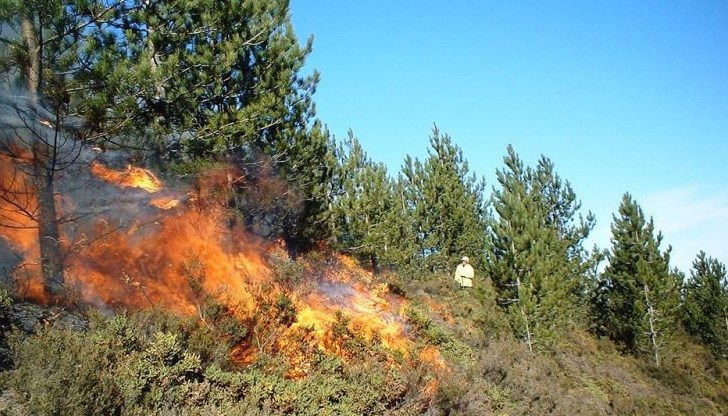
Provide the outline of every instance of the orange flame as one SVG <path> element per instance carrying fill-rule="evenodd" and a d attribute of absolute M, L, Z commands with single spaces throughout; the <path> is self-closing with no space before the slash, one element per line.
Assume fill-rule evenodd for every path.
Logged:
<path fill-rule="evenodd" d="M 37 254 L 38 250 L 37 237 L 37 226 L 33 218 L 37 209 L 37 201 L 35 190 L 29 177 L 23 170 L 18 168 L 11 159 L 5 156 L 0 156 L 0 203 L 0 220 L 3 225 L 0 236 L 14 248 L 23 253 Z"/>
<path fill-rule="evenodd" d="M 437 370 L 444 370 L 448 368 L 444 361 L 437 346 L 428 345 L 420 351 L 419 356 L 419 360 L 428 363 L 433 368 Z"/>
<path fill-rule="evenodd" d="M 317 337 L 323 344 L 326 337 L 326 329 L 336 322 L 336 311 L 340 312 L 351 319 L 351 326 L 357 328 L 366 339 L 371 340 L 376 336 L 381 340 L 382 344 L 391 349 L 407 353 L 411 346 L 411 342 L 406 336 L 402 319 L 392 313 L 391 305 L 385 298 L 373 291 L 367 291 L 363 285 L 343 285 L 329 291 L 344 292 L 327 296 L 320 293 L 312 293 L 304 298 L 296 322 L 291 328 L 313 328 Z"/>
<path fill-rule="evenodd" d="M 74 257 L 70 267 L 72 274 L 82 279 L 83 297 L 88 300 L 99 300 L 107 305 L 121 305 L 141 307 L 160 305 L 170 310 L 186 314 L 199 314 L 200 293 L 195 293 L 193 286 L 198 283 L 207 294 L 223 294 L 230 304 L 241 305 L 244 310 L 251 310 L 254 306 L 248 285 L 270 274 L 262 255 L 264 251 L 259 244 L 249 237 L 221 227 L 218 215 L 188 210 L 175 216 L 161 219 L 152 223 L 130 229 L 126 233 L 116 232 L 90 246 Z M 232 252 L 226 245 L 233 242 L 242 247 L 240 251 Z"/>
<path fill-rule="evenodd" d="M 87 302 L 113 308 L 122 307 L 142 308 L 160 306 L 180 314 L 197 315 L 204 319 L 201 303 L 207 294 L 226 304 L 242 321 L 252 316 L 258 309 L 259 294 L 263 285 L 275 293 L 282 293 L 267 258 L 267 253 L 278 248 L 279 244 L 262 242 L 228 219 L 220 193 L 230 188 L 230 177 L 239 179 L 239 175 L 211 174 L 202 179 L 196 190 L 190 192 L 184 203 L 170 197 L 157 197 L 146 202 L 167 212 L 140 213 L 121 228 L 118 217 L 98 218 L 85 237 L 91 243 L 70 253 L 66 264 L 67 288 L 74 290 Z M 313 351 L 342 355 L 341 347 L 331 340 L 331 329 L 341 313 L 348 319 L 348 329 L 370 342 L 378 342 L 408 358 L 414 344 L 407 335 L 402 312 L 406 305 L 405 300 L 388 292 L 386 285 L 372 285 L 374 277 L 348 257 L 332 254 L 320 264 L 302 259 L 307 274 L 315 276 L 289 294 L 295 306 L 296 314 L 292 324 L 270 323 L 282 327 L 275 333 L 278 338 L 269 351 L 285 354 L 291 366 L 290 377 L 303 377 L 310 371 Z M 90 171 L 113 186 L 141 188 L 150 193 L 163 190 L 163 183 L 147 170 L 131 167 L 120 173 L 112 170 L 94 162 Z M 37 233 L 22 239 L 0 229 L 1 236 L 11 241 L 28 259 L 37 257 Z M 246 364 L 255 361 L 261 347 L 247 340 L 230 352 L 235 363 Z M 35 294 L 43 285 L 28 285 Z"/>
<path fill-rule="evenodd" d="M 148 170 L 128 165 L 126 171 L 118 172 L 108 168 L 97 162 L 91 164 L 91 172 L 98 177 L 111 184 L 123 187 L 130 187 L 139 188 L 151 193 L 157 192 L 163 188 L 162 184 L 156 176 Z"/>
<path fill-rule="evenodd" d="M 38 235 L 37 225 L 34 219 L 37 211 L 37 196 L 31 178 L 15 163 L 19 162 L 4 155 L 0 155 L 0 226 L 0 240 L 7 244 L 9 250 L 17 260 L 17 263 L 3 266 L 11 268 L 11 276 L 15 282 L 19 294 L 29 299 L 39 302 L 46 302 L 50 299 L 44 292 L 42 281 L 38 278 L 40 274 Z"/>
<path fill-rule="evenodd" d="M 158 208 L 162 209 L 167 210 L 175 208 L 180 205 L 180 200 L 169 197 L 161 197 L 150 200 L 150 204 Z"/>

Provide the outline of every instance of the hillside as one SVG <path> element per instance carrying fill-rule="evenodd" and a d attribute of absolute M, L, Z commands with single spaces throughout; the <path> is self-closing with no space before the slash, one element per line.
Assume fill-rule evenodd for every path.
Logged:
<path fill-rule="evenodd" d="M 525 343 L 515 338 L 490 278 L 478 270 L 474 289 L 460 289 L 450 274 L 385 270 L 376 275 L 357 264 L 356 260 L 323 247 L 291 260 L 281 243 L 262 241 L 229 221 L 218 197 L 229 176 L 222 171 L 205 174 L 186 192 L 169 190 L 150 171 L 113 170 L 94 165 L 92 184 L 112 201 L 103 223 L 116 223 L 130 212 L 118 200 L 146 208 L 136 211 L 128 226 L 113 230 L 88 227 L 86 236 L 93 242 L 70 255 L 69 293 L 63 302 L 40 296 L 42 283 L 34 278 L 33 264 L 21 263 L 14 267 L 30 280 L 16 280 L 15 296 L 3 291 L 2 316 L 3 365 L 0 410 L 3 414 L 219 414 L 483 415 L 580 414 L 588 415 L 669 414 L 719 415 L 728 411 L 728 365 L 681 333 L 660 367 L 622 352 L 611 341 L 592 335 L 580 320 L 558 329 L 558 339 L 529 352 Z"/>
<path fill-rule="evenodd" d="M 0 415 L 69 415 L 337 415 L 728 415 L 728 277 L 724 263 L 700 250 L 690 271 L 676 269 L 658 225 L 627 189 L 611 218 L 609 247 L 586 246 L 597 217 L 584 209 L 573 186 L 544 154 L 529 166 L 509 144 L 490 184 L 473 171 L 456 139 L 433 126 L 423 158 L 406 155 L 397 173 L 371 158 L 352 131 L 344 139 L 335 137 L 317 115 L 314 99 L 320 73 L 303 73 L 314 41 L 298 42 L 286 0 L 15 1 L 0 6 L 0 291 Z M 464 287 L 472 267 L 475 271 L 474 288 Z"/>
<path fill-rule="evenodd" d="M 2 414 L 338 414 L 519 415 L 542 414 L 618 415 L 639 414 L 682 415 L 720 415 L 728 410 L 728 370 L 725 361 L 716 361 L 708 351 L 687 341 L 680 345 L 680 353 L 658 368 L 619 353 L 612 342 L 598 339 L 575 327 L 558 344 L 538 353 L 527 353 L 523 343 L 512 338 L 503 315 L 493 303 L 492 294 L 480 284 L 474 292 L 455 290 L 448 276 L 433 275 L 403 284 L 393 275 L 385 279 L 398 295 L 390 295 L 405 306 L 387 316 L 402 327 L 395 339 L 370 333 L 361 308 L 344 302 L 329 324 L 302 329 L 306 310 L 300 306 L 291 307 L 297 316 L 286 319 L 281 303 L 259 299 L 262 309 L 255 317 L 238 321 L 222 312 L 205 318 L 178 316 L 159 309 L 135 312 L 103 313 L 93 308 L 71 313 L 57 307 L 40 308 L 19 302 L 3 308 L 4 338 L 11 346 L 12 367 L 2 373 L 3 394 L 0 400 Z M 314 260 L 299 260 L 317 269 L 306 269 L 299 285 L 306 286 L 324 269 L 331 269 L 330 260 L 318 254 Z M 370 290 L 382 291 L 377 281 L 358 286 L 362 297 L 372 296 Z M 34 318 L 36 322 L 33 334 L 27 333 Z"/>

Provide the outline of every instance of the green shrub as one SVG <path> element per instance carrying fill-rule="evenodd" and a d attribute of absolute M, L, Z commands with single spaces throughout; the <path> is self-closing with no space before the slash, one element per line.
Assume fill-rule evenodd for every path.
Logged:
<path fill-rule="evenodd" d="M 142 404 L 144 408 L 153 409 L 160 409 L 167 405 L 181 406 L 186 402 L 194 384 L 202 380 L 202 364 L 199 357 L 195 354 L 184 351 L 176 334 L 157 332 L 141 352 L 134 354 L 120 366 L 118 382 L 126 406 L 133 406 Z"/>
<path fill-rule="evenodd" d="M 122 401 L 115 380 L 115 363 L 108 359 L 116 355 L 83 334 L 71 331 L 52 329 L 41 330 L 37 335 L 25 339 L 19 332 L 13 335 L 10 342 L 16 367 L 13 371 L 2 373 L 2 387 L 16 391 L 24 406 L 31 414 L 44 415 L 64 415 L 113 414 L 121 409 Z"/>
<path fill-rule="evenodd" d="M 8 290 L 1 286 L 0 287 L 0 320 L 5 323 L 9 317 L 9 313 L 13 305 L 13 301 L 11 296 Z"/>
<path fill-rule="evenodd" d="M 174 176 L 179 176 L 183 177 L 196 175 L 202 172 L 209 172 L 220 165 L 216 162 L 206 159 L 193 159 L 195 160 L 183 161 L 174 161 L 164 164 L 167 173 Z"/>
<path fill-rule="evenodd" d="M 10 316 L 12 309 L 13 301 L 9 292 L 0 286 L 0 371 L 11 366 L 11 360 L 7 342 L 7 333 L 11 327 L 11 321 Z"/>

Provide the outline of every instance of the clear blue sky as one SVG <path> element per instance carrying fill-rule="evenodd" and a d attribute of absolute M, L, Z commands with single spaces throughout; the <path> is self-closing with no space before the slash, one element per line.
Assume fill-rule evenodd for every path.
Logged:
<path fill-rule="evenodd" d="M 728 1 L 559 1 L 555 2 L 391 0 L 348 1 L 344 0 L 291 0 L 293 24 L 301 41 L 314 35 L 314 51 L 308 59 L 307 72 L 317 68 L 323 76 L 315 97 L 319 117 L 338 139 L 344 139 L 350 127 L 374 160 L 384 162 L 395 177 L 406 154 L 424 159 L 433 123 L 463 149 L 472 169 L 492 186 L 509 142 L 528 165 L 535 165 L 540 154 L 550 157 L 561 176 L 571 182 L 585 209 L 595 213 L 598 222 L 592 241 L 602 247 L 609 247 L 610 224 L 624 192 L 629 191 L 673 247 L 673 264 L 687 272 L 697 251 L 701 249 L 724 263 L 728 262 Z"/>

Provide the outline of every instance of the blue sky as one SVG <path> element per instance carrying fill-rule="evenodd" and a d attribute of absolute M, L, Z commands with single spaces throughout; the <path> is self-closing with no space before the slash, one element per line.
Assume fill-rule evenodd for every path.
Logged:
<path fill-rule="evenodd" d="M 609 248 L 610 224 L 624 192 L 630 191 L 673 248 L 673 264 L 687 272 L 698 249 L 728 263 L 728 18 L 727 1 L 562 1 L 554 2 L 389 0 L 349 1 L 341 0 L 291 0 L 292 20 L 301 41 L 314 34 L 314 48 L 305 70 L 318 69 L 323 76 L 315 97 L 319 116 L 337 138 L 344 139 L 351 128 L 373 160 L 384 162 L 395 177 L 406 154 L 424 159 L 433 123 L 463 149 L 472 169 L 492 186 L 509 142 L 528 165 L 535 165 L 541 153 L 551 159 L 560 175 L 571 182 L 585 209 L 595 213 L 598 222 L 591 242 Z"/>

